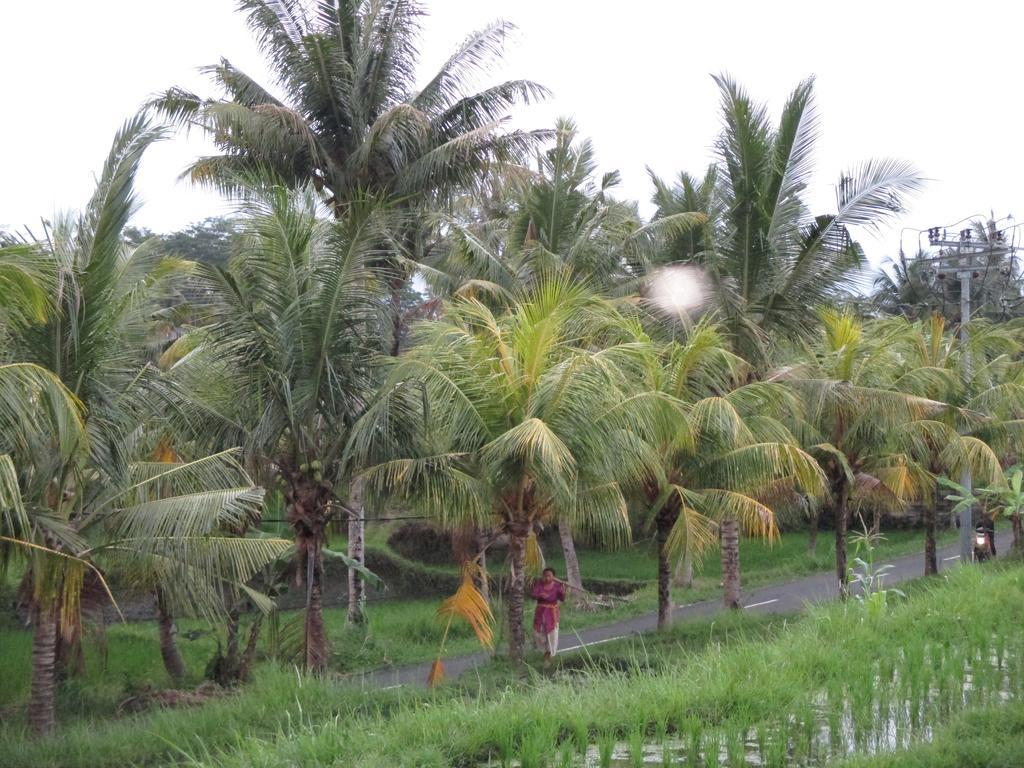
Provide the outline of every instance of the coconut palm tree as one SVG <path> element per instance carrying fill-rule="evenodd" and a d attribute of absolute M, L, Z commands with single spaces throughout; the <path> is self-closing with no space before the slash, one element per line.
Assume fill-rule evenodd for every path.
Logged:
<path fill-rule="evenodd" d="M 437 218 L 423 213 L 446 206 L 449 197 L 478 187 L 495 169 L 518 160 L 547 133 L 508 128 L 509 112 L 518 104 L 545 97 L 547 91 L 536 83 L 515 78 L 474 91 L 473 86 L 500 59 L 511 24 L 499 21 L 469 35 L 421 89 L 417 87 L 419 21 L 424 12 L 416 0 L 321 0 L 311 7 L 300 0 L 243 0 L 239 5 L 270 64 L 276 83 L 266 88 L 225 59 L 204 69 L 222 95 L 211 99 L 174 87 L 154 98 L 151 106 L 178 125 L 203 130 L 216 144 L 219 153 L 197 160 L 185 173 L 195 181 L 232 193 L 243 191 L 249 179 L 268 174 L 290 187 L 311 185 L 337 216 L 350 203 L 371 196 L 410 215 L 392 218 L 392 226 L 381 232 L 379 259 L 389 262 L 391 355 L 399 354 L 407 320 L 402 301 L 412 274 L 429 253 Z M 365 511 L 354 505 L 350 522 L 349 555 L 361 561 Z M 350 572 L 350 621 L 362 622 L 362 581 Z"/>
<path fill-rule="evenodd" d="M 903 256 L 898 260 L 887 260 L 888 269 L 882 268 L 873 282 L 871 298 L 872 305 L 884 314 L 900 315 L 913 319 L 922 319 L 931 314 L 947 309 L 959 312 L 959 301 L 950 302 L 946 300 L 944 292 L 940 295 L 933 288 L 929 274 L 930 264 L 922 259 L 927 255 L 923 251 L 918 253 L 918 257 L 907 261 Z"/>
<path fill-rule="evenodd" d="M 37 289 L 45 295 L 45 316 L 5 315 L 0 330 L 9 370 L 33 371 L 40 395 L 32 396 L 21 417 L 11 409 L 0 411 L 5 444 L 0 451 L 17 457 L 18 490 L 31 525 L 27 540 L 43 560 L 25 572 L 31 584 L 35 617 L 31 717 L 34 730 L 43 734 L 54 729 L 54 680 L 58 643 L 76 643 L 81 625 L 79 606 L 85 573 L 141 558 L 178 569 L 160 585 L 186 602 L 216 605 L 210 591 L 224 583 L 245 583 L 267 561 L 277 556 L 288 542 L 250 542 L 216 535 L 208 520 L 236 520 L 258 506 L 261 493 L 243 472 L 207 469 L 193 462 L 182 466 L 179 476 L 193 477 L 186 491 L 162 500 L 144 498 L 153 480 L 140 475 L 136 458 L 161 410 L 155 371 L 145 364 L 145 339 L 159 300 L 169 298 L 168 279 L 186 269 L 183 263 L 158 257 L 146 246 L 129 247 L 120 235 L 134 207 L 134 178 L 143 152 L 164 133 L 140 117 L 128 121 L 115 138 L 92 200 L 81 215 L 64 214 L 44 226 L 45 239 L 0 249 L 0 260 L 31 254 L 30 265 L 43 265 Z M 64 399 L 38 383 L 44 376 L 57 382 Z M 24 401 L 11 394 L 10 408 Z"/>
<path fill-rule="evenodd" d="M 841 595 L 846 597 L 848 580 L 846 550 L 847 531 L 854 504 L 880 504 L 898 508 L 927 492 L 934 480 L 918 460 L 907 437 L 908 423 L 929 419 L 942 412 L 946 404 L 906 391 L 914 379 L 935 380 L 928 372 L 919 371 L 908 376 L 901 368 L 898 332 L 883 325 L 865 325 L 849 313 L 824 309 L 820 314 L 823 331 L 815 344 L 807 347 L 806 362 L 779 370 L 772 378 L 786 380 L 803 396 L 805 423 L 797 430 L 809 452 L 817 458 L 829 480 L 835 529 L 837 578 Z"/>
<path fill-rule="evenodd" d="M 659 629 L 670 622 L 671 556 L 682 552 L 694 559 L 716 541 L 715 528 L 721 528 L 724 600 L 727 607 L 739 607 L 739 531 L 772 539 L 778 536 L 772 509 L 765 503 L 766 489 L 798 488 L 811 495 L 824 495 L 826 478 L 814 460 L 800 449 L 796 440 L 772 414 L 797 408 L 796 397 L 780 385 L 760 383 L 740 385 L 748 365 L 728 350 L 726 340 L 712 324 L 701 323 L 682 341 L 653 347 L 647 382 L 635 399 L 648 401 L 655 412 L 647 422 L 655 429 L 639 431 L 651 460 L 642 492 L 655 527 L 658 553 Z"/>
<path fill-rule="evenodd" d="M 719 186 L 719 173 L 717 165 L 711 163 L 701 179 L 684 171 L 679 173 L 676 182 L 670 185 L 648 168 L 648 174 L 655 189 L 651 201 L 656 207 L 654 221 L 687 213 L 701 213 L 705 220 L 697 223 L 687 231 L 676 233 L 666 239 L 658 256 L 659 263 L 702 263 L 705 254 L 713 250 L 715 238 L 715 224 L 721 221 L 724 211 L 720 209 Z"/>
<path fill-rule="evenodd" d="M 612 195 L 620 177 L 615 171 L 598 175 L 594 146 L 590 140 L 580 139 L 575 123 L 565 118 L 556 122 L 553 145 L 538 155 L 534 172 L 510 176 L 485 204 L 491 216 L 481 216 L 480 206 L 469 206 L 466 215 L 448 222 L 450 247 L 431 265 L 437 269 L 432 274 L 435 290 L 475 297 L 497 309 L 507 305 L 511 298 L 556 270 L 612 298 L 638 289 L 643 265 L 660 232 L 680 232 L 703 221 L 703 216 L 683 210 L 661 218 L 656 225 L 643 225 L 635 205 L 616 200 Z M 563 518 L 558 525 L 572 600 L 584 595 L 573 533 L 569 521 Z"/>
<path fill-rule="evenodd" d="M 363 466 L 368 491 L 390 495 L 426 512 L 444 526 L 457 527 L 473 521 L 508 535 L 512 584 L 508 593 L 509 655 L 515 662 L 522 658 L 526 543 L 537 523 L 568 520 L 576 531 L 611 543 L 627 541 L 630 535 L 622 486 L 641 480 L 641 458 L 627 428 L 638 414 L 620 404 L 629 379 L 624 372 L 636 362 L 636 347 L 622 330 L 622 318 L 603 300 L 565 276 L 555 276 L 519 294 L 507 314 L 499 315 L 476 299 L 459 297 L 446 305 L 443 319 L 417 328 L 417 344 L 393 364 L 387 384 L 354 433 L 350 452 Z"/>
<path fill-rule="evenodd" d="M 438 269 L 428 276 L 435 278 L 439 292 L 470 293 L 484 299 L 506 299 L 518 287 L 546 277 L 553 269 L 566 272 L 608 295 L 621 296 L 638 290 L 645 267 L 660 236 L 682 236 L 705 225 L 707 216 L 688 210 L 665 210 L 655 223 L 644 225 L 634 203 L 621 201 L 612 196 L 621 178 L 616 170 L 598 175 L 595 149 L 590 139 L 581 139 L 574 121 L 563 118 L 556 121 L 553 145 L 538 154 L 532 173 L 510 173 L 491 189 L 491 196 L 447 222 L 450 247 L 430 264 Z"/>
<path fill-rule="evenodd" d="M 1021 366 L 1015 359 L 1020 348 L 1019 334 L 1010 329 L 983 322 L 974 322 L 966 348 L 957 336 L 949 332 L 942 316 L 934 313 L 930 318 L 912 323 L 902 318 L 887 320 L 877 324 L 901 355 L 894 386 L 902 391 L 940 401 L 949 405 L 931 418 L 914 420 L 899 430 L 898 435 L 906 440 L 906 450 L 934 476 L 958 477 L 967 468 L 980 483 L 1000 483 L 1002 475 L 997 452 L 1007 455 L 1020 435 L 1021 418 L 1024 414 L 1024 390 L 1021 385 Z M 940 494 L 937 484 L 931 483 L 923 501 L 925 537 L 925 575 L 938 572 L 935 536 L 937 505 Z M 970 378 L 963 378 L 963 357 L 965 349 L 969 351 L 973 364 Z"/>
<path fill-rule="evenodd" d="M 511 24 L 499 21 L 471 34 L 421 89 L 417 87 L 419 21 L 424 12 L 415 0 L 323 0 L 311 9 L 298 0 L 244 0 L 239 4 L 269 61 L 275 80 L 272 89 L 261 85 L 226 60 L 204 69 L 224 96 L 209 99 L 176 87 L 156 96 L 152 106 L 182 126 L 199 128 L 215 141 L 219 154 L 199 159 L 186 172 L 193 180 L 236 192 L 239 177 L 270 171 L 289 186 L 313 185 L 322 199 L 335 211 L 366 195 L 416 211 L 442 203 L 448 195 L 476 187 L 495 166 L 518 161 L 544 134 L 507 128 L 510 110 L 519 103 L 545 97 L 545 88 L 526 80 L 510 80 L 475 91 L 471 87 L 499 61 Z M 393 351 L 396 355 L 401 334 L 400 295 L 414 267 L 405 260 L 423 257 L 421 224 L 415 216 L 391 233 L 388 257 L 403 268 L 392 271 Z"/>
<path fill-rule="evenodd" d="M 32 731 L 40 736 L 53 732 L 55 722 L 57 617 L 63 606 L 73 612 L 78 592 L 70 575 L 81 577 L 87 563 L 64 550 L 77 547 L 81 541 L 66 518 L 51 506 L 58 504 L 53 485 L 54 471 L 88 446 L 80 403 L 52 373 L 32 364 L 14 363 L 0 366 L 0 540 L 0 564 L 5 572 L 12 558 L 26 563 L 25 575 L 32 588 L 33 647 L 29 712 Z"/>
<path fill-rule="evenodd" d="M 204 310 L 211 323 L 186 335 L 169 350 L 168 363 L 181 354 L 168 373 L 187 404 L 184 408 L 193 436 L 215 450 L 223 445 L 244 445 L 247 465 L 269 485 L 280 485 L 295 536 L 299 578 L 307 587 L 305 663 L 310 670 L 323 670 L 329 653 L 322 612 L 323 556 L 331 516 L 351 509 L 348 472 L 342 461 L 343 448 L 374 387 L 374 357 L 386 352 L 381 332 L 386 322 L 383 289 L 389 276 L 380 269 L 377 248 L 387 221 L 381 206 L 367 199 L 330 213 L 311 185 L 295 192 L 277 186 L 261 190 L 242 206 L 240 250 L 223 270 L 205 266 L 197 268 L 192 281 L 207 303 Z"/>
<path fill-rule="evenodd" d="M 870 160 L 842 174 L 835 213 L 812 215 L 804 199 L 813 169 L 812 154 L 820 130 L 813 102 L 813 78 L 798 84 L 783 107 L 778 124 L 773 126 L 767 109 L 751 99 L 747 92 L 726 74 L 715 77 L 721 93 L 724 128 L 716 143 L 717 168 L 699 187 L 687 176 L 671 189 L 655 181 L 659 211 L 674 210 L 679 201 L 691 199 L 710 220 L 693 244 L 678 238 L 664 253 L 666 259 L 680 256 L 703 267 L 713 293 L 713 304 L 735 338 L 738 352 L 763 366 L 766 360 L 765 335 L 777 333 L 792 338 L 807 336 L 806 309 L 823 305 L 856 280 L 864 261 L 861 248 L 851 239 L 850 228 L 875 228 L 902 210 L 905 196 L 918 190 L 922 181 L 910 164 L 892 160 Z"/>

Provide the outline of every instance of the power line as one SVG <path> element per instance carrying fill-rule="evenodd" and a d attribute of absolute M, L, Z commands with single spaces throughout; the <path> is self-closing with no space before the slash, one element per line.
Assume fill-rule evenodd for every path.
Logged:
<path fill-rule="evenodd" d="M 408 516 L 376 517 L 372 518 L 365 517 L 361 518 L 342 517 L 338 518 L 341 521 L 381 522 L 385 522 L 405 520 L 418 520 L 433 519 L 429 516 L 425 515 L 410 515 Z M 287 519 L 272 519 L 262 518 L 259 522 L 260 524 L 267 523 L 292 523 Z"/>

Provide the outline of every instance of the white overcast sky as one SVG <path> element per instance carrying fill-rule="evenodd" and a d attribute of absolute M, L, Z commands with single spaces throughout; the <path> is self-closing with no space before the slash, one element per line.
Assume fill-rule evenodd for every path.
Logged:
<path fill-rule="evenodd" d="M 873 263 L 896 253 L 900 226 L 923 228 L 981 213 L 1024 215 L 1019 193 L 1021 128 L 1020 86 L 1022 6 L 1014 2 L 932 3 L 902 2 L 696 2 L 637 0 L 622 4 L 593 0 L 428 0 L 421 47 L 424 78 L 470 30 L 501 17 L 520 27 L 495 78 L 526 77 L 547 85 L 555 94 L 549 102 L 523 112 L 517 123 L 547 128 L 558 115 L 574 116 L 583 134 L 593 138 L 602 170 L 620 169 L 623 179 L 620 195 L 646 202 L 651 192 L 645 165 L 668 177 L 683 169 L 700 174 L 708 163 L 719 122 L 717 92 L 709 74 L 728 71 L 775 111 L 798 80 L 814 73 L 822 131 L 810 200 L 817 213 L 834 207 L 834 183 L 843 168 L 868 157 L 891 156 L 912 160 L 931 182 L 901 222 L 877 238 L 864 238 Z M 209 93 L 195 68 L 224 56 L 263 82 L 270 81 L 258 51 L 233 0 L 104 0 L 37 3 L 8 1 L 0 4 L 0 92 L 3 96 L 0 121 L 0 226 L 34 225 L 57 209 L 82 207 L 117 126 L 151 93 L 174 83 Z M 158 146 L 145 161 L 139 185 L 144 204 L 134 223 L 162 232 L 226 210 L 217 198 L 176 179 L 188 160 L 204 150 L 202 141 L 180 138 Z M 916 235 L 907 234 L 908 252 Z"/>

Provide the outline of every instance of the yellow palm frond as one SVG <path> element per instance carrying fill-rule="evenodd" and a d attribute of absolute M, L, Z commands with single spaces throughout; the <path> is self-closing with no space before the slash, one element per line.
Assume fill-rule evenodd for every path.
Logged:
<path fill-rule="evenodd" d="M 892 454 L 884 458 L 871 467 L 870 471 L 885 487 L 892 496 L 901 504 L 919 499 L 932 490 L 933 477 L 919 465 L 904 454 Z"/>
<path fill-rule="evenodd" d="M 443 601 L 437 612 L 438 617 L 448 621 L 448 627 L 455 617 L 461 618 L 469 624 L 481 644 L 489 648 L 493 647 L 493 634 L 494 616 L 486 600 L 477 588 L 474 579 L 483 571 L 475 561 L 470 561 L 463 565 L 461 581 L 456 593 Z M 448 632 L 446 627 L 445 637 L 442 641 L 442 648 Z"/>
<path fill-rule="evenodd" d="M 976 482 L 987 485 L 997 485 L 1005 482 L 1004 474 L 998 456 L 985 441 L 973 436 L 959 436 L 957 440 L 949 442 L 940 457 L 954 477 L 968 467 L 973 474 Z"/>
<path fill-rule="evenodd" d="M 542 550 L 535 532 L 531 531 L 526 539 L 524 564 L 526 573 L 532 576 L 536 576 L 540 574 L 544 566 L 545 562 Z"/>
<path fill-rule="evenodd" d="M 778 540 L 779 534 L 773 510 L 766 505 L 747 495 L 733 491 L 721 489 L 706 489 L 697 494 L 690 494 L 706 517 L 716 520 L 736 519 L 745 533 L 772 541 Z"/>
<path fill-rule="evenodd" d="M 687 503 L 687 495 L 684 489 L 673 485 L 672 492 L 679 495 L 680 507 L 679 514 L 665 545 L 670 557 L 680 556 L 688 551 L 694 561 L 698 561 L 704 553 L 717 542 L 717 524 L 711 519 L 700 513 Z"/>

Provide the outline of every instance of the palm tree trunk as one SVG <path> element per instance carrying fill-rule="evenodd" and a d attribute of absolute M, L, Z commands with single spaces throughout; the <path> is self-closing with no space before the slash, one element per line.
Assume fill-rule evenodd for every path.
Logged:
<path fill-rule="evenodd" d="M 673 581 L 673 586 L 688 589 L 692 588 L 693 584 L 693 560 L 691 551 L 688 547 L 677 565 Z"/>
<path fill-rule="evenodd" d="M 328 659 L 329 651 L 323 616 L 322 594 L 323 572 L 323 548 L 326 537 L 328 505 L 332 492 L 331 486 L 316 480 L 301 470 L 291 474 L 286 493 L 286 501 L 295 535 L 298 569 L 296 576 L 297 583 L 306 585 L 306 603 L 304 634 L 304 660 L 307 671 L 319 672 L 324 670 Z"/>
<path fill-rule="evenodd" d="M 810 514 L 808 542 L 808 553 L 812 558 L 816 553 L 816 549 L 819 531 L 820 515 L 816 508 Z"/>
<path fill-rule="evenodd" d="M 525 588 L 525 536 L 510 532 L 509 539 L 512 573 L 508 607 L 510 636 L 509 643 L 509 656 L 514 664 L 519 665 L 522 661 L 524 646 L 524 610 Z"/>
<path fill-rule="evenodd" d="M 326 668 L 329 653 L 323 617 L 322 592 L 323 566 L 322 551 L 323 541 L 322 537 L 315 537 L 309 543 L 306 555 L 306 566 L 307 592 L 305 626 L 305 666 L 308 671 L 321 672 Z"/>
<path fill-rule="evenodd" d="M 348 523 L 348 557 L 361 565 L 365 565 L 365 510 L 362 500 L 362 489 L 360 480 L 352 484 L 351 500 L 353 501 Z M 347 623 L 351 625 L 361 625 L 365 623 L 365 584 L 360 574 L 351 567 L 348 571 L 348 600 Z"/>
<path fill-rule="evenodd" d="M 1011 515 L 1012 531 L 1013 536 L 1012 541 L 1012 551 L 1017 552 L 1021 551 L 1022 541 L 1022 520 L 1019 512 L 1016 512 Z"/>
<path fill-rule="evenodd" d="M 658 553 L 658 617 L 657 628 L 661 630 L 666 628 L 671 622 L 672 616 L 672 608 L 670 584 L 672 575 L 668 549 L 668 538 L 673 525 L 671 518 L 663 509 L 656 518 L 656 541 Z"/>
<path fill-rule="evenodd" d="M 721 553 L 724 595 L 724 603 L 726 607 L 735 609 L 739 608 L 740 588 L 739 533 L 739 524 L 737 520 L 730 518 L 721 522 Z"/>
<path fill-rule="evenodd" d="M 561 519 L 558 524 L 559 533 L 566 567 L 566 578 L 570 587 L 568 599 L 572 604 L 578 604 L 585 601 L 580 569 L 572 532 L 569 522 Z"/>
<path fill-rule="evenodd" d="M 29 714 L 32 733 L 37 736 L 46 736 L 54 733 L 56 722 L 56 648 L 58 625 L 58 612 L 54 606 L 43 608 L 36 605 L 32 649 L 32 670 Z"/>
<path fill-rule="evenodd" d="M 840 598 L 845 600 L 848 596 L 847 550 L 846 546 L 848 522 L 848 501 L 845 482 L 840 481 L 836 497 L 835 522 L 835 539 L 836 571 L 839 588 Z"/>
<path fill-rule="evenodd" d="M 158 621 L 158 630 L 161 656 L 166 670 L 174 685 L 181 685 L 186 677 L 186 668 L 176 642 L 176 628 L 174 619 L 164 593 L 162 589 L 158 588 L 155 590 Z"/>
<path fill-rule="evenodd" d="M 477 581 L 477 585 L 480 592 L 485 601 L 490 601 L 489 580 L 487 577 L 487 566 L 486 543 L 483 536 L 478 533 L 476 537 L 477 553 L 476 559 L 479 565 L 482 575 Z"/>
<path fill-rule="evenodd" d="M 255 659 L 258 641 L 261 628 L 264 617 L 262 613 L 257 613 L 250 628 L 248 641 L 239 663 L 238 672 L 239 679 L 243 681 L 248 681 L 251 671 L 252 665 Z"/>
<path fill-rule="evenodd" d="M 925 536 L 925 568 L 924 572 L 926 576 L 938 574 L 937 560 L 936 537 L 936 509 L 935 502 L 926 500 L 923 509 L 923 517 Z"/>

